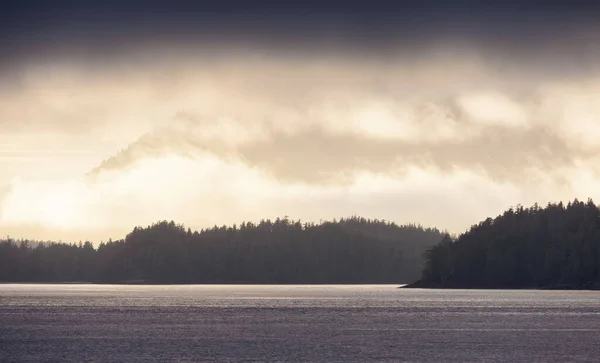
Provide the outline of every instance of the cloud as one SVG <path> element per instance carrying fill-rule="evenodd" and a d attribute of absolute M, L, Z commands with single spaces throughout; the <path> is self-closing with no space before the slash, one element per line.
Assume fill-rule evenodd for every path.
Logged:
<path fill-rule="evenodd" d="M 488 93 L 484 92 L 478 92 L 470 94 L 460 95 L 457 99 L 458 106 L 470 120 L 488 125 L 503 125 L 515 127 L 522 127 L 527 126 L 527 114 L 518 103 L 501 94 Z"/>
<path fill-rule="evenodd" d="M 345 183 L 352 179 L 354 174 L 364 171 L 401 177 L 406 169 L 411 167 L 432 168 L 447 175 L 457 170 L 468 170 L 499 182 L 523 183 L 527 181 L 534 182 L 540 171 L 551 179 L 562 180 L 560 172 L 572 167 L 580 160 L 587 160 L 599 153 L 580 141 L 577 134 L 561 131 L 566 118 L 574 115 L 566 105 L 563 114 L 555 114 L 553 118 L 545 118 L 548 112 L 543 103 L 555 105 L 560 101 L 556 99 L 542 100 L 542 105 L 529 101 L 519 104 L 501 95 L 490 96 L 482 92 L 480 97 L 470 96 L 458 96 L 453 100 L 437 103 L 410 104 L 381 100 L 377 102 L 357 100 L 355 105 L 335 108 L 329 104 L 304 111 L 274 110 L 271 118 L 256 120 L 252 114 L 226 116 L 216 120 L 208 116 L 179 115 L 170 123 L 148 133 L 116 155 L 106 160 L 91 172 L 92 176 L 106 170 L 116 170 L 134 165 L 138 160 L 172 154 L 185 155 L 199 151 L 209 153 L 226 160 L 238 159 L 271 175 L 281 182 L 299 182 L 311 184 Z M 594 112 L 595 105 L 583 106 L 579 109 Z M 572 123 L 585 122 L 574 117 Z"/>
<path fill-rule="evenodd" d="M 105 238 L 110 231 L 124 232 L 132 226 L 170 217 L 199 227 L 284 214 L 309 219 L 331 218 L 354 213 L 431 224 L 457 231 L 512 204 L 566 198 L 586 192 L 593 196 L 600 150 L 600 98 L 600 79 L 594 71 L 531 72 L 527 63 L 507 70 L 499 68 L 500 62 L 461 51 L 444 51 L 385 59 L 362 57 L 347 59 L 337 55 L 279 56 L 243 52 L 223 58 L 203 58 L 178 54 L 138 64 L 123 62 L 100 68 L 75 64 L 42 64 L 19 71 L 16 84 L 0 86 L 0 144 L 6 140 L 3 155 L 30 155 L 25 150 L 41 150 L 45 156 L 8 176 L 28 175 L 30 169 L 59 170 L 62 177 L 26 177 L 12 184 L 0 200 L 0 226 L 21 231 L 55 231 L 65 237 L 75 231 Z M 79 156 L 77 169 L 70 168 L 71 155 Z"/>

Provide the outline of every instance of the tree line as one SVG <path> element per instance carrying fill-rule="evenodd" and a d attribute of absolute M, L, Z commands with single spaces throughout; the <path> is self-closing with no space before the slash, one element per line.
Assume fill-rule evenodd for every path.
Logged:
<path fill-rule="evenodd" d="M 244 222 L 240 225 L 224 226 L 194 231 L 172 221 L 161 221 L 145 228 L 137 227 L 123 239 L 101 243 L 96 247 L 90 242 L 64 243 L 6 239 L 0 241 L 0 282 L 85 282 L 108 283 L 252 283 L 406 283 L 418 279 L 422 269 L 422 257 L 426 250 L 440 241 L 443 235 L 441 231 L 412 224 L 400 225 L 386 221 L 374 220 L 354 216 L 317 224 L 278 218 L 273 221 L 264 219 L 259 223 Z"/>
<path fill-rule="evenodd" d="M 419 287 L 488 287 L 520 288 L 529 287 L 552 288 L 600 288 L 600 216 L 598 207 L 590 198 L 586 203 L 576 199 L 566 205 L 562 203 L 550 203 L 544 209 L 536 204 L 529 208 L 519 206 L 509 209 L 494 219 L 489 218 L 470 228 L 467 232 L 455 238 L 446 235 L 441 242 L 427 251 L 425 255 L 425 264 L 421 280 L 412 286 Z"/>

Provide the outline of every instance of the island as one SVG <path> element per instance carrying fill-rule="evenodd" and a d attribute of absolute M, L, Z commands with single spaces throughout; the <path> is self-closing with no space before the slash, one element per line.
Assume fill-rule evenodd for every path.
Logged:
<path fill-rule="evenodd" d="M 549 203 L 545 208 L 536 204 L 526 209 L 521 205 L 509 209 L 494 219 L 488 218 L 456 237 L 446 234 L 439 243 L 428 250 L 424 257 L 424 266 L 421 279 L 401 288 L 519 289 L 600 289 L 600 216 L 598 207 L 590 198 L 586 203 L 576 199 L 566 205 L 562 203 Z"/>

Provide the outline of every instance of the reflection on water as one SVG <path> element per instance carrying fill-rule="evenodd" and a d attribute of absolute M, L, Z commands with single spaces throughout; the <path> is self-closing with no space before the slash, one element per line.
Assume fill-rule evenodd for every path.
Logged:
<path fill-rule="evenodd" d="M 402 289 L 389 285 L 174 285 L 155 286 L 135 285 L 55 285 L 15 284 L 0 286 L 0 361 L 41 361 L 56 360 L 77 362 L 85 360 L 107 361 L 236 361 L 241 360 L 274 361 L 483 361 L 498 360 L 521 361 L 594 361 L 600 353 L 600 292 L 582 291 L 487 290 L 436 290 Z"/>

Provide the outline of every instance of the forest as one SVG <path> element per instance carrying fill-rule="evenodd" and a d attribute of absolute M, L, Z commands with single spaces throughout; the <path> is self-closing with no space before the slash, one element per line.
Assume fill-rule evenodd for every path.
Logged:
<path fill-rule="evenodd" d="M 548 204 L 544 209 L 536 204 L 529 208 L 519 206 L 509 209 L 494 219 L 489 218 L 472 227 L 466 232 L 455 238 L 446 235 L 441 242 L 427 251 L 425 255 L 424 269 L 421 280 L 406 287 L 477 288 L 521 288 L 596 289 L 600 288 L 600 220 L 599 209 L 591 199 L 586 202 L 575 200 L 565 205 L 561 203 Z"/>
<path fill-rule="evenodd" d="M 41 282 L 146 283 L 150 284 L 201 283 L 254 283 L 258 284 L 327 283 L 407 283 L 419 279 L 423 265 L 423 256 L 428 249 L 438 243 L 444 234 L 440 230 L 414 225 L 398 225 L 387 221 L 371 220 L 355 216 L 316 224 L 280 218 L 273 220 L 263 220 L 256 224 L 248 222 L 228 227 L 224 226 L 194 231 L 174 222 L 162 221 L 144 228 L 136 227 L 124 239 L 105 242 L 95 246 L 90 242 L 68 243 L 5 239 L 0 241 L 0 282 Z"/>

